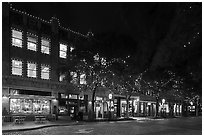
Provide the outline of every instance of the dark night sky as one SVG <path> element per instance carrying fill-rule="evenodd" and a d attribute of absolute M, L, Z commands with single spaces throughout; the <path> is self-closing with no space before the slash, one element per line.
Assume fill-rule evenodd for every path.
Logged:
<path fill-rule="evenodd" d="M 102 32 L 118 30 L 125 33 L 129 33 L 133 27 L 133 31 L 137 31 L 140 33 L 146 33 L 151 26 L 155 19 L 155 17 L 159 13 L 160 15 L 163 11 L 167 15 L 170 20 L 173 10 L 175 4 L 143 3 L 104 3 L 98 2 L 94 3 L 86 2 L 82 3 L 60 2 L 58 3 L 54 2 L 44 3 L 46 2 L 38 3 L 29 2 L 27 3 L 13 3 L 13 6 L 17 8 L 32 14 L 36 16 L 42 17 L 43 19 L 50 20 L 53 15 L 56 15 L 60 20 L 61 26 L 67 27 L 85 34 L 91 29 L 94 33 Z M 166 16 L 162 16 L 159 21 L 164 29 L 168 25 L 169 21 Z M 129 23 L 128 21 L 131 17 L 131 21 Z"/>

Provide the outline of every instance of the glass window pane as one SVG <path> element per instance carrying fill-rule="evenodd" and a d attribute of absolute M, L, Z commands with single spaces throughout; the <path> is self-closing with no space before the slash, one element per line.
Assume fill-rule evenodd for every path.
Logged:
<path fill-rule="evenodd" d="M 60 51 L 59 56 L 62 58 L 66 58 L 67 54 L 67 45 L 61 44 L 60 45 L 60 49 L 59 53 Z"/>
<path fill-rule="evenodd" d="M 22 32 L 14 30 L 12 30 L 12 37 L 20 39 L 22 39 Z"/>
<path fill-rule="evenodd" d="M 27 66 L 27 76 L 30 77 L 36 77 L 36 64 L 32 63 L 28 63 Z"/>
<path fill-rule="evenodd" d="M 49 67 L 44 65 L 41 65 L 41 78 L 44 79 L 49 79 Z"/>
<path fill-rule="evenodd" d="M 66 58 L 66 52 L 60 51 L 60 57 L 62 58 Z"/>
<path fill-rule="evenodd" d="M 44 39 L 42 39 L 41 44 L 41 52 L 47 54 L 49 54 L 50 46 L 50 42 L 48 40 Z"/>
<path fill-rule="evenodd" d="M 12 74 L 15 75 L 22 75 L 22 69 L 16 68 L 12 68 Z"/>
<path fill-rule="evenodd" d="M 41 46 L 41 51 L 42 53 L 49 54 L 49 47 L 43 46 Z"/>
<path fill-rule="evenodd" d="M 37 43 L 37 38 L 36 37 L 28 36 L 28 41 L 30 42 Z"/>
<path fill-rule="evenodd" d="M 22 61 L 14 60 L 12 60 L 12 67 L 21 68 L 22 68 Z"/>
<path fill-rule="evenodd" d="M 44 79 L 49 79 L 49 73 L 41 73 L 41 78 Z"/>
<path fill-rule="evenodd" d="M 12 74 L 15 75 L 22 75 L 22 61 L 14 60 L 12 60 Z"/>
<path fill-rule="evenodd" d="M 37 49 L 37 47 L 35 43 L 28 42 L 28 47 L 26 47 L 30 50 L 36 51 Z"/>
<path fill-rule="evenodd" d="M 67 46 L 63 44 L 60 44 L 60 51 L 67 51 Z"/>
<path fill-rule="evenodd" d="M 42 39 L 42 45 L 48 46 L 49 48 L 50 42 L 48 40 Z"/>
<path fill-rule="evenodd" d="M 22 40 L 14 38 L 12 38 L 12 46 L 21 47 L 22 47 Z"/>
<path fill-rule="evenodd" d="M 86 76 L 87 75 L 84 74 L 80 75 L 80 84 L 86 84 Z"/>

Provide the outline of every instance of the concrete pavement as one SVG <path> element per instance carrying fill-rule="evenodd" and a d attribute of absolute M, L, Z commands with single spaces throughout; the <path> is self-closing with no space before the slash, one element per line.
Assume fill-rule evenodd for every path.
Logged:
<path fill-rule="evenodd" d="M 43 123 L 36 123 L 33 121 L 24 121 L 24 123 L 22 124 L 15 124 L 12 122 L 4 122 L 2 125 L 2 132 L 9 132 L 20 131 L 33 130 L 47 127 L 60 126 L 66 126 L 77 125 L 81 125 L 87 123 L 86 121 L 79 121 L 81 122 L 77 121 L 65 120 L 61 119 L 63 120 L 51 121 L 47 121 Z M 142 121 L 151 120 L 156 120 L 152 117 L 133 117 L 128 119 L 124 118 L 120 118 L 112 120 L 96 120 L 92 122 L 100 122 L 111 121 L 115 121 L 132 120 Z M 161 119 L 155 119 L 157 120 L 161 120 L 164 118 L 159 118 Z"/>

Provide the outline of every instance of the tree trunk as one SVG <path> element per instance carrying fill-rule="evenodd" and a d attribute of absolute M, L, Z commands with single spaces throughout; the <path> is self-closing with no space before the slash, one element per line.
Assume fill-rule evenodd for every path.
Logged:
<path fill-rule="evenodd" d="M 160 98 L 156 97 L 156 117 L 160 116 L 157 114 L 159 114 L 158 110 L 159 112 L 159 99 Z"/>
<path fill-rule="evenodd" d="M 198 116 L 199 106 L 199 102 L 198 104 L 199 99 L 197 98 L 196 97 L 196 101 L 195 110 L 196 116 Z"/>
<path fill-rule="evenodd" d="M 129 118 L 129 99 L 127 97 L 126 101 L 127 103 L 126 112 L 126 118 Z"/>
<path fill-rule="evenodd" d="M 96 89 L 98 87 L 95 86 L 93 90 L 92 99 L 92 118 L 91 118 L 93 121 L 95 116 L 93 115 L 95 115 L 94 110 L 95 97 Z"/>

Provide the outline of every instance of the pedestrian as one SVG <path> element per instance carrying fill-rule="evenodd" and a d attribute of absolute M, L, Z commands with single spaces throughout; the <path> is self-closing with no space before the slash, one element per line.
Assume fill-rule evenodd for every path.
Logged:
<path fill-rule="evenodd" d="M 55 113 L 55 120 L 58 120 L 58 110 L 56 106 L 54 106 L 53 113 L 54 115 Z"/>

